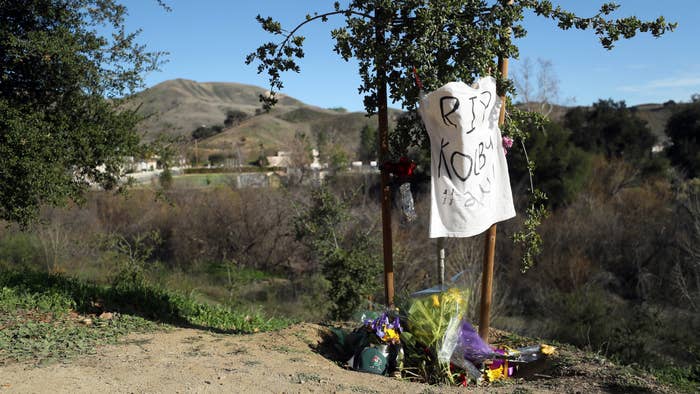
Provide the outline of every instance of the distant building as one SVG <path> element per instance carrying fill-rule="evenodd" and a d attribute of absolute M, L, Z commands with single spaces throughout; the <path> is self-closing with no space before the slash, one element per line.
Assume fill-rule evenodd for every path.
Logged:
<path fill-rule="evenodd" d="M 154 156 L 153 158 L 143 159 L 136 160 L 134 157 L 127 157 L 125 166 L 124 170 L 128 173 L 141 172 L 153 171 L 157 169 L 157 162 L 158 157 Z"/>
<path fill-rule="evenodd" d="M 290 152 L 278 151 L 276 156 L 267 156 L 266 158 L 269 166 L 274 167 L 287 168 L 292 166 L 292 162 Z"/>
<path fill-rule="evenodd" d="M 276 156 L 268 156 L 266 157 L 269 167 L 276 167 L 288 169 L 294 165 L 291 152 L 283 151 L 278 151 Z M 309 169 L 314 170 L 320 170 L 327 167 L 327 165 L 322 164 L 319 159 L 320 154 L 317 149 L 312 149 L 312 162 L 308 166 Z"/>
<path fill-rule="evenodd" d="M 324 165 L 320 162 L 319 158 L 320 154 L 318 150 L 316 149 L 312 149 L 312 155 L 313 159 L 312 162 L 309 167 L 313 170 L 320 170 L 326 167 L 328 165 Z"/>

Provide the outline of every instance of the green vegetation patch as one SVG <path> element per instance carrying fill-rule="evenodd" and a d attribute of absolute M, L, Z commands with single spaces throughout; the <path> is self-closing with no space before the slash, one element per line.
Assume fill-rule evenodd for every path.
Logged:
<path fill-rule="evenodd" d="M 0 365 L 13 361 L 31 361 L 41 364 L 68 358 L 76 355 L 93 353 L 97 344 L 114 343 L 118 337 L 133 332 L 144 332 L 157 328 L 154 323 L 140 317 L 117 313 L 101 315 L 103 317 L 79 315 L 75 310 L 77 304 L 73 296 L 79 293 L 70 293 L 67 289 L 48 285 L 44 290 L 36 291 L 30 287 L 21 285 L 15 281 L 8 288 L 8 275 L 4 272 L 0 278 L 0 343 Z"/>
<path fill-rule="evenodd" d="M 212 173 L 210 174 L 191 174 L 174 177 L 174 186 L 177 188 L 200 188 L 219 185 L 235 185 L 235 175 L 223 173 Z"/>
<path fill-rule="evenodd" d="M 93 353 L 96 345 L 113 343 L 121 336 L 129 333 L 150 331 L 158 328 L 157 322 L 204 329 L 234 334 L 242 334 L 279 329 L 289 325 L 291 320 L 266 317 L 260 310 L 234 310 L 228 307 L 201 303 L 191 297 L 143 284 L 100 286 L 59 275 L 33 272 L 0 271 L 0 365 L 13 361 L 33 361 L 39 364 L 69 358 L 76 355 Z"/>
<path fill-rule="evenodd" d="M 680 367 L 671 365 L 666 367 L 657 369 L 652 371 L 655 376 L 663 383 L 669 384 L 679 391 L 689 393 L 696 393 L 700 392 L 700 365 L 696 364 L 692 366 Z"/>

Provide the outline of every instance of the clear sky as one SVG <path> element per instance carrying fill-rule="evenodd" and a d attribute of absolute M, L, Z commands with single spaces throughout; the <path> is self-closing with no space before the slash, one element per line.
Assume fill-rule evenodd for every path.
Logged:
<path fill-rule="evenodd" d="M 520 49 L 520 58 L 543 59 L 552 61 L 554 73 L 560 81 L 560 97 L 575 99 L 564 104 L 588 105 L 601 98 L 623 100 L 629 105 L 672 100 L 688 102 L 692 93 L 700 93 L 700 0 L 617 0 L 621 6 L 615 16 L 635 15 L 643 19 L 654 19 L 660 15 L 679 23 L 677 30 L 656 39 L 647 34 L 620 41 L 612 51 L 604 50 L 592 32 L 560 31 L 552 21 L 529 15 L 523 23 L 529 32 L 527 37 L 516 42 Z M 146 77 L 147 87 L 173 78 L 184 78 L 204 82 L 236 82 L 267 87 L 267 76 L 257 74 L 254 66 L 244 65 L 245 55 L 273 37 L 262 31 L 255 19 L 255 15 L 272 16 L 288 28 L 295 26 L 307 13 L 332 11 L 333 1 L 271 0 L 166 0 L 173 12 L 166 12 L 158 7 L 155 0 L 122 0 L 129 10 L 127 25 L 130 29 L 142 28 L 141 41 L 151 49 L 171 52 L 162 70 Z M 309 23 L 300 33 L 307 37 L 301 74 L 290 73 L 284 76 L 285 88 L 282 92 L 308 103 L 323 107 L 344 107 L 350 110 L 363 110 L 362 97 L 356 92 L 360 82 L 355 64 L 345 62 L 334 53 L 330 32 L 333 26 L 342 23 L 342 17 L 325 23 Z M 553 0 L 553 4 L 559 4 L 584 16 L 592 16 L 604 0 Z M 519 71 L 519 60 L 511 60 L 511 71 Z"/>

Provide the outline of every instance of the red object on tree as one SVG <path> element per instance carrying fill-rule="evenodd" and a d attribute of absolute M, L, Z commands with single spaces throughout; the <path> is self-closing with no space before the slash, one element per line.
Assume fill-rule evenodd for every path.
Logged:
<path fill-rule="evenodd" d="M 402 180 L 407 179 L 412 176 L 414 171 L 416 167 L 416 163 L 410 160 L 405 157 L 401 157 L 398 162 L 388 162 L 384 164 L 384 168 L 390 173 Z"/>

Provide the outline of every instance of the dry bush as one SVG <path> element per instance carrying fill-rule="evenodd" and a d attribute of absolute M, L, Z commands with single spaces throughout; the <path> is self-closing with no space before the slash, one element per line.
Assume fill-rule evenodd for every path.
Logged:
<path fill-rule="evenodd" d="M 600 168 L 598 173 L 604 175 L 592 178 L 589 186 L 570 205 L 556 211 L 543 224 L 541 231 L 545 241 L 544 250 L 536 265 L 527 276 L 537 279 L 527 281 L 528 285 L 555 289 L 562 292 L 572 292 L 590 283 L 596 283 L 626 298 L 647 299 L 662 285 L 672 266 L 668 260 L 670 250 L 668 241 L 673 231 L 672 196 L 668 182 L 660 181 L 637 185 L 629 183 L 624 187 L 619 186 L 632 171 L 623 163 L 615 162 Z"/>
<path fill-rule="evenodd" d="M 196 192 L 190 191 L 173 193 L 169 197 L 172 202 L 167 217 L 161 218 L 160 229 L 165 242 L 164 246 L 165 260 L 182 267 L 201 262 L 234 261 L 241 266 L 278 272 L 290 267 L 296 256 L 290 230 L 291 202 L 292 198 L 290 194 L 280 190 L 268 189 L 251 189 L 237 190 L 222 187 Z"/>
<path fill-rule="evenodd" d="M 676 239 L 679 251 L 676 262 L 671 273 L 671 279 L 674 291 L 672 295 L 679 297 L 687 304 L 692 311 L 697 312 L 700 308 L 700 180 L 695 179 L 680 185 L 678 192 L 677 205 L 677 214 L 679 218 L 679 233 Z"/>

